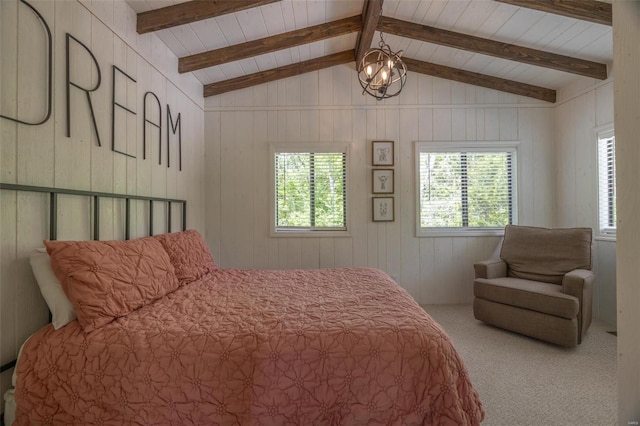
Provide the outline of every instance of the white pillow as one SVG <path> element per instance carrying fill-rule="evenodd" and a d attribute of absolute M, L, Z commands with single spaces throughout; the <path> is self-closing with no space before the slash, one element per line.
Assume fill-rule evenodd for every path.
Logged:
<path fill-rule="evenodd" d="M 71 303 L 65 294 L 60 283 L 52 269 L 50 258 L 45 249 L 38 249 L 30 256 L 30 262 L 32 270 L 40 289 L 41 293 L 47 304 L 52 315 L 52 324 L 56 330 L 77 318 Z"/>
<path fill-rule="evenodd" d="M 17 381 L 17 376 L 18 364 L 24 347 L 27 342 L 31 337 L 30 335 L 21 346 L 19 350 L 18 355 L 15 366 L 13 370 L 11 381 L 13 388 L 6 391 L 4 395 L 5 404 L 4 419 L 4 425 L 12 425 L 15 420 L 16 407 L 15 396 L 15 389 Z"/>
<path fill-rule="evenodd" d="M 10 389 L 5 392 L 4 397 L 5 403 L 4 420 L 4 424 L 12 425 L 15 420 L 16 405 L 15 400 L 14 393 L 15 393 L 14 389 Z"/>

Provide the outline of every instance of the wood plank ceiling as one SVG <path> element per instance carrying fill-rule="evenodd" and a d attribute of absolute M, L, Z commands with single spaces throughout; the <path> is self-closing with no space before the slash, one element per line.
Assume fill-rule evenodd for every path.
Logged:
<path fill-rule="evenodd" d="M 380 31 L 393 50 L 404 50 L 403 58 L 410 72 L 425 74 L 552 102 L 556 101 L 556 90 L 582 77 L 603 80 L 607 78 L 607 67 L 612 62 L 612 4 L 593 0 L 385 0 L 295 0 L 198 0 L 182 2 L 178 0 L 127 0 L 137 13 L 137 30 L 139 34 L 155 32 L 179 58 L 178 72 L 192 72 L 203 84 L 204 97 L 211 96 L 345 63 L 357 64 L 368 49 L 377 44 Z"/>

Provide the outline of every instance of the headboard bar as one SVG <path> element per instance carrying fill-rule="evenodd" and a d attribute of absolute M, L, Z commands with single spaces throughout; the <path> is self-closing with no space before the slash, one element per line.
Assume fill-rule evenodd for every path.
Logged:
<path fill-rule="evenodd" d="M 186 230 L 187 226 L 186 218 L 187 212 L 187 207 L 186 202 L 184 203 L 182 203 L 182 229 L 185 230 Z"/>
<path fill-rule="evenodd" d="M 98 196 L 94 196 L 93 199 L 94 206 L 93 207 L 94 218 L 93 223 L 93 236 L 94 240 L 99 240 L 99 221 L 100 217 L 99 210 L 100 212 L 99 205 L 100 205 L 99 200 L 100 199 Z M 126 226 L 125 225 L 128 230 L 129 225 L 127 220 Z M 128 199 L 127 202 L 128 204 Z"/>
<path fill-rule="evenodd" d="M 0 183 L 0 189 L 20 191 L 50 193 L 50 231 L 49 240 L 57 240 L 57 194 L 73 195 L 93 197 L 94 210 L 93 239 L 98 241 L 99 237 L 99 198 L 124 199 L 126 204 L 125 231 L 125 238 L 130 240 L 130 211 L 131 205 L 130 200 L 140 200 L 149 202 L 149 235 L 153 235 L 153 206 L 154 202 L 159 202 L 166 203 L 168 207 L 167 212 L 167 217 L 168 231 L 171 232 L 171 209 L 172 203 L 182 204 L 182 231 L 186 230 L 186 200 L 167 198 L 136 195 L 132 195 L 68 189 L 44 187 L 3 183 Z"/>
<path fill-rule="evenodd" d="M 20 191 L 41 192 L 63 194 L 73 195 L 96 196 L 106 198 L 131 199 L 134 200 L 151 200 L 161 202 L 165 202 L 186 203 L 186 200 L 147 196 L 122 194 L 80 190 L 34 186 L 26 185 L 4 183 L 0 183 L 0 189 L 13 190 Z"/>
<path fill-rule="evenodd" d="M 153 231 L 153 200 L 149 200 L 149 234 L 152 235 Z"/>
<path fill-rule="evenodd" d="M 171 207 L 173 203 L 182 204 L 182 231 L 186 230 L 187 225 L 186 214 L 186 200 L 156 197 L 135 195 L 117 194 L 92 191 L 65 189 L 5 183 L 0 183 L 0 189 L 5 190 L 48 193 L 50 197 L 49 210 L 49 240 L 57 240 L 58 216 L 58 194 L 72 195 L 92 197 L 93 207 L 93 240 L 99 240 L 100 236 L 100 198 L 125 199 L 125 239 L 130 239 L 131 207 L 130 200 L 140 200 L 149 202 L 149 235 L 153 235 L 153 210 L 154 202 L 161 202 L 167 204 L 167 228 L 169 233 L 172 230 L 171 223 L 172 218 Z M 16 359 L 1 365 L 0 366 L 0 374 L 12 368 L 16 365 Z"/>
<path fill-rule="evenodd" d="M 57 193 L 51 191 L 50 196 L 50 233 L 49 240 L 57 240 Z"/>
<path fill-rule="evenodd" d="M 12 368 L 16 365 L 17 361 L 18 360 L 13 360 L 9 362 L 0 366 L 0 373 L 1 373 Z"/>

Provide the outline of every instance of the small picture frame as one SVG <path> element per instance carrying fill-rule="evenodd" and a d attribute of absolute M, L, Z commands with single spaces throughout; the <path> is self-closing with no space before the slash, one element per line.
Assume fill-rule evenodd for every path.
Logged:
<path fill-rule="evenodd" d="M 372 192 L 375 194 L 394 194 L 394 169 L 372 169 Z"/>
<path fill-rule="evenodd" d="M 394 141 L 372 141 L 372 166 L 394 166 Z"/>
<path fill-rule="evenodd" d="M 373 197 L 373 204 L 372 202 L 373 210 L 373 221 L 375 222 L 394 221 L 394 197 Z"/>

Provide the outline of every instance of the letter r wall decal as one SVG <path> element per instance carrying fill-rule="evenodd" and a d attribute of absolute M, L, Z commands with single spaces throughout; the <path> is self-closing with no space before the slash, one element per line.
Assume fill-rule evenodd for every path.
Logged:
<path fill-rule="evenodd" d="M 101 71 L 97 60 L 88 47 L 70 34 L 66 32 L 66 105 L 67 109 L 66 124 L 66 136 L 71 138 L 71 108 L 70 91 L 71 85 L 86 93 L 86 95 L 90 110 L 93 125 L 97 139 L 98 145 L 101 146 L 101 143 L 97 126 L 93 107 L 90 95 L 90 93 L 98 89 L 101 83 Z M 82 87 L 76 83 L 71 81 L 70 70 L 70 41 L 73 40 L 85 49 L 91 57 L 96 68 L 97 74 L 97 81 L 95 87 L 91 88 L 92 89 Z"/>

